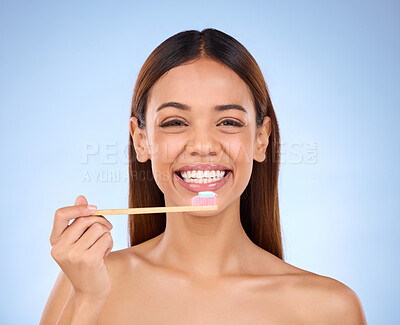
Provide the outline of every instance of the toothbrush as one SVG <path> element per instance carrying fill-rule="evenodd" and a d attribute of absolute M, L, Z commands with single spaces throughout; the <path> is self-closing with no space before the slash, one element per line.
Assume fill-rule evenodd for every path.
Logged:
<path fill-rule="evenodd" d="M 217 194 L 211 191 L 202 191 L 204 192 L 199 192 L 199 195 L 195 197 L 192 198 L 192 206 L 211 206 L 216 205 L 216 198 Z"/>
<path fill-rule="evenodd" d="M 203 211 L 218 210 L 216 202 L 216 193 L 210 191 L 198 192 L 199 195 L 192 198 L 192 206 L 185 206 L 163 207 L 135 208 L 123 209 L 108 209 L 98 210 L 91 214 L 93 215 L 109 215 L 132 214 L 149 214 L 153 213 L 176 212 Z"/>

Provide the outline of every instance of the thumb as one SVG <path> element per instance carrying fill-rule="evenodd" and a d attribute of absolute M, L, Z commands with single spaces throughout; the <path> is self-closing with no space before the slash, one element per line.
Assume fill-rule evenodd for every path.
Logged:
<path fill-rule="evenodd" d="M 83 195 L 79 195 L 76 200 L 74 205 L 88 205 L 88 203 L 86 199 Z"/>

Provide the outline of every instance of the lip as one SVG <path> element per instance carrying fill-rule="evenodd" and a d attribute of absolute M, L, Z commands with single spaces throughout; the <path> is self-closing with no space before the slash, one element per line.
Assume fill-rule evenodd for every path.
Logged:
<path fill-rule="evenodd" d="M 182 178 L 177 175 L 177 173 L 174 173 L 174 178 L 175 176 L 177 180 L 180 185 L 186 189 L 193 192 L 208 191 L 216 191 L 227 183 L 231 177 L 233 171 L 229 171 L 225 177 L 218 181 L 216 181 L 211 183 L 203 184 L 193 183 L 189 183 L 185 182 Z"/>
<path fill-rule="evenodd" d="M 203 171 L 210 170 L 222 170 L 220 171 L 227 170 L 232 170 L 225 166 L 218 164 L 210 163 L 202 164 L 196 163 L 198 164 L 191 164 L 183 166 L 175 171 L 176 172 L 186 171 L 191 170 L 199 170 Z"/>

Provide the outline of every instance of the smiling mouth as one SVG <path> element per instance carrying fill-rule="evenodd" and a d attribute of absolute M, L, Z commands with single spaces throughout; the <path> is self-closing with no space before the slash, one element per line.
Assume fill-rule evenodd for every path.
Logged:
<path fill-rule="evenodd" d="M 187 172 L 183 171 L 183 172 L 179 171 L 173 172 L 186 183 L 203 184 L 213 183 L 221 180 L 227 176 L 228 174 L 232 172 L 232 170 L 222 170 L 218 171 L 212 170 L 208 170 L 200 173 L 192 172 L 191 171 Z"/>

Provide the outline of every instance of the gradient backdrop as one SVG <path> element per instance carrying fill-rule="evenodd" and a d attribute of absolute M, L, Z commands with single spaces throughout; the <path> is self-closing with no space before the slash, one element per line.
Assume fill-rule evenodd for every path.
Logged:
<path fill-rule="evenodd" d="M 81 193 L 100 208 L 127 208 L 128 192 L 127 163 L 130 105 L 134 84 L 140 68 L 152 50 L 167 38 L 183 30 L 213 27 L 228 33 L 244 45 L 256 59 L 265 76 L 276 112 L 282 136 L 282 159 L 279 194 L 286 261 L 300 268 L 339 280 L 354 290 L 362 301 L 369 324 L 395 324 L 399 302 L 399 215 L 397 203 L 399 197 L 399 56 L 400 5 L 397 1 L 271 1 L 151 1 L 0 1 L 0 51 L 1 245 L 1 279 L 0 324 L 37 324 L 59 271 L 59 267 L 50 255 L 51 246 L 49 241 L 55 209 L 72 204 Z M 128 247 L 127 216 L 108 216 L 113 225 L 114 251 Z"/>

